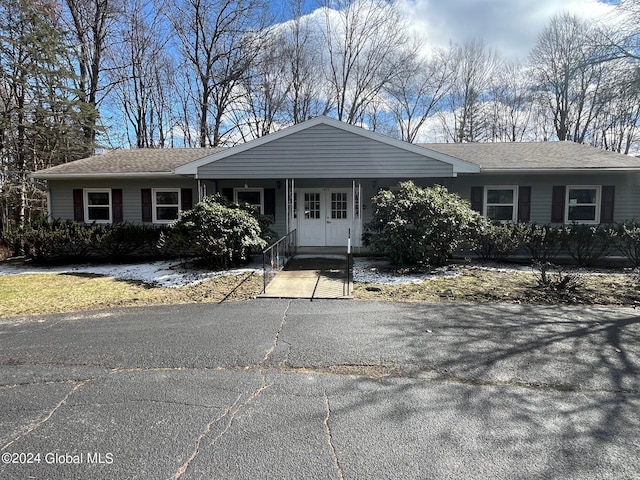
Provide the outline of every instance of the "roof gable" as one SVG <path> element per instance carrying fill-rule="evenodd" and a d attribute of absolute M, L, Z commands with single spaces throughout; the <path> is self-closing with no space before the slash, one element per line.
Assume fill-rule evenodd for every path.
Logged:
<path fill-rule="evenodd" d="M 203 178 L 301 178 L 305 177 L 322 178 L 368 177 L 451 176 L 461 172 L 476 173 L 480 170 L 474 163 L 388 137 L 326 117 L 319 117 L 198 160 L 175 169 L 175 173 Z"/>

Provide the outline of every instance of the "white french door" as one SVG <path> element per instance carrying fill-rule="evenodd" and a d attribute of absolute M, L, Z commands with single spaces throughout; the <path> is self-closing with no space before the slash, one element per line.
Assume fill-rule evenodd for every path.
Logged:
<path fill-rule="evenodd" d="M 353 194 L 351 189 L 300 189 L 297 193 L 297 210 L 296 214 L 298 223 L 298 241 L 300 246 L 346 246 L 350 228 L 353 226 Z"/>

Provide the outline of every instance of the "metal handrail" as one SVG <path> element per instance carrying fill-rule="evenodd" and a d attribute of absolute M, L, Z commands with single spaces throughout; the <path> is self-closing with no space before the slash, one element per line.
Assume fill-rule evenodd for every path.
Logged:
<path fill-rule="evenodd" d="M 284 268 L 287 262 L 297 254 L 297 230 L 294 229 L 286 235 L 282 237 L 263 251 L 263 293 L 266 293 L 266 287 L 278 271 Z"/>

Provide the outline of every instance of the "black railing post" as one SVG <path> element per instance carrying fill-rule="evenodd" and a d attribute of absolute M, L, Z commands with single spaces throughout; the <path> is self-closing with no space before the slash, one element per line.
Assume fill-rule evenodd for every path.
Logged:
<path fill-rule="evenodd" d="M 266 287 L 267 283 L 266 278 L 267 275 L 266 270 L 266 254 L 263 250 L 263 256 L 262 254 L 263 262 L 263 293 L 266 293 Z"/>

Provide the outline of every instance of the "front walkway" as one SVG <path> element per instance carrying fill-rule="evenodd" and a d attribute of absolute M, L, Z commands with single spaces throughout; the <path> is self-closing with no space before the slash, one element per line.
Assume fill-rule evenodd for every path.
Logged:
<path fill-rule="evenodd" d="M 348 278 L 347 261 L 347 255 L 298 255 L 287 263 L 286 267 L 276 275 L 266 288 L 266 292 L 260 295 L 261 298 L 292 298 L 315 299 L 347 299 L 352 297 Z"/>

